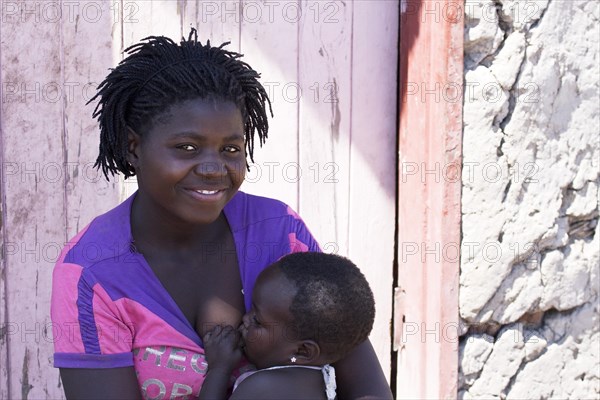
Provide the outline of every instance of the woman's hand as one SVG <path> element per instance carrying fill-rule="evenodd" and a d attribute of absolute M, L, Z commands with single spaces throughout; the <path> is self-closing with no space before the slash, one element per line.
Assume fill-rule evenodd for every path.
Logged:
<path fill-rule="evenodd" d="M 203 336 L 205 354 L 208 365 L 208 369 L 213 371 L 218 369 L 230 373 L 239 363 L 242 357 L 242 351 L 240 345 L 240 332 L 231 326 L 217 326 Z"/>
<path fill-rule="evenodd" d="M 365 399 L 392 400 L 393 398 L 391 391 L 370 341 L 368 339 L 354 349 L 341 360 L 335 363 L 337 386 L 337 395 L 339 399 Z"/>

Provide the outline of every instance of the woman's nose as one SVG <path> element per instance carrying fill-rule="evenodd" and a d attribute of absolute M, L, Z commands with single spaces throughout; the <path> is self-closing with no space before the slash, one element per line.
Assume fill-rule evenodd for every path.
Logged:
<path fill-rule="evenodd" d="M 208 177 L 219 177 L 223 176 L 227 174 L 227 170 L 224 163 L 217 157 L 205 157 L 204 159 L 200 160 L 197 164 L 195 168 L 195 173 L 201 176 Z"/>
<path fill-rule="evenodd" d="M 225 169 L 223 164 L 216 162 L 204 162 L 199 164 L 196 168 L 197 173 L 201 175 L 220 175 L 224 173 Z"/>

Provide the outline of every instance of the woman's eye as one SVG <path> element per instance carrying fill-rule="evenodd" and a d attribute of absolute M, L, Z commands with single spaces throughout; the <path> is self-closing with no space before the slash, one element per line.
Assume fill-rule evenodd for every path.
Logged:
<path fill-rule="evenodd" d="M 197 149 L 196 146 L 189 144 L 184 144 L 177 146 L 177 148 L 186 151 L 194 151 Z"/>
<path fill-rule="evenodd" d="M 236 153 L 240 151 L 240 149 L 236 146 L 225 146 L 223 150 L 228 153 Z"/>

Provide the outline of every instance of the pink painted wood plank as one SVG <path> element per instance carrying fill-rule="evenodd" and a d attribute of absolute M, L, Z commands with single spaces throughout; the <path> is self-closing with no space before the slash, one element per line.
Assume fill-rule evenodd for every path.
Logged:
<path fill-rule="evenodd" d="M 0 200 L 0 241 L 3 250 L 0 254 L 0 398 L 4 399 L 8 398 L 9 392 L 8 381 L 9 383 L 8 370 L 9 365 L 8 360 L 8 343 L 7 338 L 8 330 L 7 297 L 6 284 L 7 286 L 4 250 L 6 247 L 4 237 L 4 224 L 7 218 L 5 211 L 4 202 Z M 2 113 L 0 109 L 0 161 L 2 168 L 0 168 L 0 199 L 4 198 L 5 188 L 4 184 L 5 180 L 5 168 L 4 160 L 5 158 L 3 142 Z M 0 70 L 3 66 L 2 50 L 0 50 Z M 2 31 L 0 28 L 0 43 L 2 40 Z M 0 89 L 0 98 L 4 95 L 3 91 Z M 0 88 L 3 82 L 0 74 Z"/>
<path fill-rule="evenodd" d="M 0 252 L 0 399 L 8 398 L 9 394 L 9 379 L 8 370 L 9 366 L 8 357 L 8 342 L 7 338 L 8 330 L 7 293 L 6 286 L 7 288 L 5 251 L 6 247 L 4 231 L 4 227 L 7 216 L 4 203 L 4 199 L 6 175 L 5 160 L 6 156 L 4 150 L 4 131 L 2 119 L 3 108 L 0 108 L 0 207 L 0 243 L 2 247 L 2 252 Z M 3 74 L 0 73 L 0 101 L 4 102 L 4 87 Z M 0 46 L 0 71 L 4 71 L 4 46 Z M 0 43 L 4 43 L 3 29 L 0 26 Z"/>
<path fill-rule="evenodd" d="M 325 251 L 348 255 L 349 188 L 350 124 L 352 24 L 352 3 L 337 1 L 330 2 L 312 1 L 301 1 L 300 6 L 298 60 L 300 97 L 299 104 L 299 164 L 303 178 L 299 182 L 299 205 L 300 213 Z"/>
<path fill-rule="evenodd" d="M 286 3 L 264 3 L 250 0 L 241 2 L 242 9 L 241 50 L 246 61 L 261 74 L 261 82 L 269 95 L 273 107 L 274 117 L 269 120 L 269 136 L 263 148 L 260 148 L 257 140 L 254 152 L 255 163 L 251 166 L 241 189 L 249 193 L 276 198 L 285 202 L 294 209 L 298 210 L 298 181 L 295 177 L 298 165 L 298 99 L 293 94 L 298 86 L 297 65 L 298 43 L 298 23 L 284 13 Z"/>
<path fill-rule="evenodd" d="M 240 48 L 240 34 L 241 24 L 240 11 L 241 9 L 239 0 L 233 1 L 224 1 L 202 0 L 195 1 L 187 0 L 184 6 L 180 6 L 184 16 L 182 24 L 182 28 L 185 36 L 189 33 L 189 27 L 192 26 L 198 30 L 198 38 L 205 44 L 207 39 L 214 45 L 219 45 L 227 41 L 231 42 L 228 48 L 239 52 Z"/>
<path fill-rule="evenodd" d="M 5 168 L 10 166 L 10 173 L 4 172 L 3 206 L 7 220 L 3 220 L 5 260 L 5 278 L 7 282 L 7 316 L 11 334 L 6 336 L 8 348 L 8 398 L 36 398 L 59 397 L 58 374 L 48 373 L 52 368 L 52 335 L 49 331 L 49 302 L 53 255 L 64 243 L 64 176 L 63 172 L 64 152 L 64 141 L 62 121 L 61 37 L 59 20 L 44 13 L 40 3 L 20 2 L 11 4 L 17 8 L 16 14 L 4 15 L 0 29 L 3 42 L 0 80 L 4 89 L 2 105 L 3 163 Z"/>
<path fill-rule="evenodd" d="M 62 30 L 63 40 L 63 73 L 64 87 L 72 90 L 72 95 L 63 99 L 65 134 L 65 178 L 67 226 L 65 236 L 67 240 L 74 236 L 96 216 L 114 207 L 118 202 L 119 178 L 114 178 L 108 183 L 101 171 L 93 167 L 98 154 L 99 138 L 99 130 L 97 122 L 91 115 L 97 103 L 86 105 L 90 98 L 94 96 L 97 87 L 104 78 L 110 68 L 114 66 L 112 58 L 112 32 L 115 25 L 120 23 L 120 18 L 113 2 L 96 3 L 101 17 L 92 19 L 86 14 L 78 13 L 75 18 L 63 20 Z M 94 43 L 93 46 L 83 46 L 82 43 Z"/>
<path fill-rule="evenodd" d="M 353 36 L 351 150 L 350 174 L 351 178 L 350 187 L 349 255 L 362 269 L 370 283 L 375 296 L 377 311 L 376 319 L 371 339 L 388 380 L 390 380 L 391 364 L 390 328 L 392 315 L 392 292 L 394 259 L 396 188 L 396 145 L 397 79 L 398 5 L 394 2 L 354 1 Z"/>
<path fill-rule="evenodd" d="M 122 5 L 124 45 L 125 48 L 140 41 L 142 39 L 149 36 L 167 36 L 177 42 L 180 42 L 182 30 L 181 23 L 182 18 L 181 13 L 182 7 L 179 1 L 168 0 L 134 1 L 124 0 Z"/>
<path fill-rule="evenodd" d="M 462 91 L 446 92 L 462 85 L 462 2 L 438 1 L 423 2 L 409 0 L 402 3 L 400 46 L 400 111 L 398 229 L 398 272 L 399 286 L 405 293 L 395 312 L 395 320 L 401 324 L 401 337 L 395 337 L 398 350 L 397 398 L 456 398 L 457 377 L 458 283 L 459 259 L 448 251 L 460 244 L 460 178 L 451 174 L 460 163 L 460 151 L 462 124 Z"/>
<path fill-rule="evenodd" d="M 141 7 L 149 7 L 150 13 L 150 24 L 142 23 L 150 29 L 152 35 L 163 35 L 171 38 L 177 42 L 179 42 L 183 34 L 187 39 L 189 33 L 189 29 L 182 29 L 182 6 L 187 1 L 173 0 L 153 0 L 148 2 L 140 1 L 136 2 Z"/>

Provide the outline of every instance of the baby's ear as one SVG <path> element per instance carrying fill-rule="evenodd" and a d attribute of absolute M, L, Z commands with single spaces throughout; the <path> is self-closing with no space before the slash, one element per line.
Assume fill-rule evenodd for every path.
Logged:
<path fill-rule="evenodd" d="M 134 168 L 137 167 L 139 158 L 138 155 L 139 148 L 141 141 L 140 135 L 135 132 L 132 128 L 128 127 L 127 126 L 128 134 L 127 160 Z"/>
<path fill-rule="evenodd" d="M 297 358 L 296 364 L 303 365 L 307 365 L 316 363 L 320 363 L 321 354 L 321 350 L 319 344 L 312 340 L 303 340 L 298 347 L 297 352 L 296 358 Z"/>

